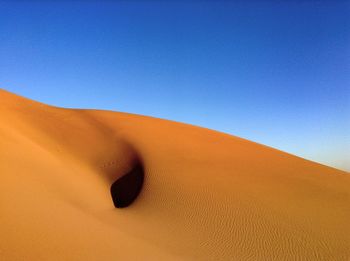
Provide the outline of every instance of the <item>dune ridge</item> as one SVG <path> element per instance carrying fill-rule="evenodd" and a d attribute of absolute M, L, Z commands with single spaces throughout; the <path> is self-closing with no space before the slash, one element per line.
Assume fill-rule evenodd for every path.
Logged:
<path fill-rule="evenodd" d="M 272 148 L 212 130 L 150 117 L 110 111 L 57 108 L 24 98 L 0 89 L 0 259 L 5 260 L 350 260 L 350 177 L 348 173 L 291 155 Z M 126 208 L 116 210 L 110 194 L 110 186 L 117 180 L 133 169 L 140 161 L 143 167 L 144 182 L 141 192 L 134 202 Z"/>

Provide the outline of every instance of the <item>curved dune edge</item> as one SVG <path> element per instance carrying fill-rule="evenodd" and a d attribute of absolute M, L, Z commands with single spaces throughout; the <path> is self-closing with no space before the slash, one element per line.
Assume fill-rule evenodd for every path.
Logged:
<path fill-rule="evenodd" d="M 46 105 L 0 90 L 0 259 L 7 260 L 350 260 L 350 177 L 348 173 L 300 158 L 274 149 L 225 134 L 189 125 L 143 116 L 107 111 L 62 109 Z M 128 208 L 115 209 L 110 194 L 110 185 L 131 170 L 137 161 L 142 162 L 145 176 L 143 188 L 138 198 Z"/>

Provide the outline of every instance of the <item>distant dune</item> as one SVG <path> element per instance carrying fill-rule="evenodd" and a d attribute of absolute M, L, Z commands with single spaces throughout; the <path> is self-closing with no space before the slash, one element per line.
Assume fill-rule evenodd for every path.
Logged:
<path fill-rule="evenodd" d="M 0 91 L 0 260 L 8 261 L 17 260 L 99 260 L 103 261 L 114 260 L 350 260 L 350 174 L 345 172 L 300 158 L 275 149 L 222 133 L 189 125 L 143 116 L 108 111 L 64 109 L 50 106 L 26 99 L 4 91 Z"/>

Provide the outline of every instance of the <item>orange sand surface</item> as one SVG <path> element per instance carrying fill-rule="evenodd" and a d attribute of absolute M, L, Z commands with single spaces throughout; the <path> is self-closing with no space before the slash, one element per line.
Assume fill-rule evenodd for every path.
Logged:
<path fill-rule="evenodd" d="M 350 174 L 345 172 L 313 162 L 243 139 L 207 129 L 160 119 L 130 114 L 107 111 L 66 109 L 49 106 L 0 90 L 0 260 L 99 260 L 103 261 L 112 260 L 350 260 Z M 131 170 L 137 160 L 142 163 L 144 170 L 144 183 L 140 194 L 130 206 L 125 208 L 114 208 L 110 192 L 111 184 Z"/>

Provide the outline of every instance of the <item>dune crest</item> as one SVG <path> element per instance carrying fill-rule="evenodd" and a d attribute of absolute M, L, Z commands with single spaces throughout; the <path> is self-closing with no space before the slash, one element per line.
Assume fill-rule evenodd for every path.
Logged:
<path fill-rule="evenodd" d="M 350 260 L 350 177 L 348 173 L 297 157 L 247 140 L 199 127 L 143 116 L 109 111 L 64 109 L 46 105 L 0 90 L 0 260 Z M 116 209 L 111 195 L 111 187 L 113 183 L 134 169 L 136 165 L 141 163 L 144 175 L 143 185 L 140 193 L 127 208 Z"/>

